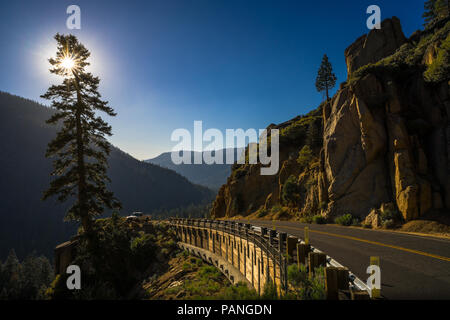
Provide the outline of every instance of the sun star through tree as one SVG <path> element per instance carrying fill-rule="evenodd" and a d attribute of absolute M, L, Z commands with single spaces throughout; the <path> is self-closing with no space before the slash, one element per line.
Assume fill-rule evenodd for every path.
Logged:
<path fill-rule="evenodd" d="M 110 116 L 115 116 L 114 110 L 108 106 L 108 102 L 101 100 L 101 96 L 98 90 L 100 79 L 85 70 L 90 53 L 73 35 L 64 35 L 56 34 L 57 48 L 56 58 L 49 58 L 52 67 L 49 72 L 64 77 L 62 84 L 52 85 L 42 97 L 52 101 L 52 107 L 56 109 L 55 114 L 46 122 L 50 124 L 61 124 L 62 126 L 55 139 L 49 143 L 45 156 L 54 158 L 52 175 L 56 177 L 51 183 L 49 188 L 44 194 L 44 200 L 55 195 L 61 202 L 74 199 L 74 203 L 65 216 L 67 220 L 80 221 L 85 232 L 91 236 L 93 232 L 93 218 L 103 213 L 105 208 L 114 209 L 119 209 L 121 205 L 112 192 L 108 191 L 106 185 L 109 180 L 107 176 L 107 157 L 110 151 L 110 145 L 104 136 L 112 136 L 111 127 L 95 113 L 100 110 Z"/>

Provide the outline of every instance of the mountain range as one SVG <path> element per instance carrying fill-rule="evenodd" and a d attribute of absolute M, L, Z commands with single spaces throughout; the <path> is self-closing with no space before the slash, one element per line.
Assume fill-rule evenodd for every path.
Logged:
<path fill-rule="evenodd" d="M 214 152 L 222 152 L 223 156 L 223 164 L 207 164 L 203 162 L 205 152 L 187 151 L 180 151 L 180 157 L 186 153 L 189 153 L 191 158 L 191 164 L 174 164 L 171 158 L 171 152 L 162 153 L 162 154 L 155 158 L 146 160 L 146 162 L 150 163 L 173 170 L 186 178 L 190 181 L 196 184 L 208 187 L 214 190 L 218 190 L 227 180 L 231 173 L 232 164 L 226 164 L 226 157 L 227 149 L 215 151 L 211 152 L 214 157 Z M 242 156 L 243 148 L 234 148 L 234 159 L 238 159 Z M 199 156 L 197 155 L 201 154 L 202 164 L 194 164 L 194 158 Z"/>

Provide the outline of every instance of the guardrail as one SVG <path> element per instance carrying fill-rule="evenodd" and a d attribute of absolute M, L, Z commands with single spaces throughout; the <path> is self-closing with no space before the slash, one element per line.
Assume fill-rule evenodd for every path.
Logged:
<path fill-rule="evenodd" d="M 277 286 L 280 294 L 288 291 L 287 267 L 289 262 L 297 260 L 297 263 L 308 261 L 307 265 L 309 272 L 313 272 L 315 267 L 322 266 L 326 267 L 326 276 L 327 295 L 337 298 L 339 289 L 347 288 L 350 292 L 357 291 L 365 293 L 370 291 L 365 284 L 346 268 L 338 262 L 318 249 L 313 247 L 297 237 L 263 227 L 258 227 L 245 223 L 238 222 L 201 219 L 189 219 L 171 218 L 169 223 L 175 227 L 178 241 L 189 244 L 217 254 L 236 267 L 258 292 L 261 292 L 261 283 L 265 283 L 269 280 Z M 248 267 L 251 261 L 251 273 Z M 298 254 L 303 254 L 302 258 Z"/>
<path fill-rule="evenodd" d="M 275 285 L 279 284 L 279 288 L 287 293 L 287 258 L 282 254 L 287 234 L 285 233 L 278 233 L 263 227 L 258 233 L 251 225 L 237 222 L 200 219 L 171 219 L 170 223 L 176 227 L 178 240 L 193 244 L 223 256 L 224 251 L 228 261 L 244 273 L 244 275 L 257 290 L 261 291 L 260 282 L 265 283 L 269 278 Z M 247 270 L 247 266 L 251 261 L 251 272 Z M 205 231 L 193 234 L 194 230 L 203 230 Z M 257 273 L 256 281 L 254 273 Z M 255 272 L 254 265 L 257 265 Z M 263 275 L 264 279 L 260 280 Z"/>

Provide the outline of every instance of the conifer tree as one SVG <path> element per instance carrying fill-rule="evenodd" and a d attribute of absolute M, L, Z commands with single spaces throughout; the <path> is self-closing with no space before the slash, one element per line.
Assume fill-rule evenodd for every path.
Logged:
<path fill-rule="evenodd" d="M 114 209 L 119 209 L 121 205 L 111 192 L 107 190 L 106 184 L 110 181 L 107 175 L 107 157 L 110 151 L 110 145 L 104 136 L 111 136 L 111 128 L 96 112 L 101 111 L 110 116 L 115 116 L 114 110 L 109 106 L 107 101 L 102 100 L 98 88 L 100 79 L 94 76 L 86 70 L 90 53 L 78 40 L 75 36 L 56 34 L 57 48 L 56 58 L 49 58 L 52 67 L 49 72 L 63 77 L 62 84 L 53 85 L 41 97 L 52 101 L 52 107 L 56 109 L 55 114 L 46 122 L 54 125 L 61 124 L 61 128 L 55 139 L 48 144 L 46 156 L 54 159 L 53 164 L 54 170 L 51 174 L 57 178 L 51 181 L 50 186 L 44 193 L 43 200 L 55 195 L 60 202 L 71 200 L 75 201 L 66 214 L 66 220 L 72 220 L 79 221 L 89 238 L 93 233 L 93 218 L 101 214 L 105 208 Z"/>
<path fill-rule="evenodd" d="M 423 17 L 425 20 L 425 26 L 429 25 L 438 20 L 444 19 L 449 17 L 450 15 L 450 0 L 427 0 L 424 5 L 425 11 L 423 15 Z"/>
<path fill-rule="evenodd" d="M 438 0 L 427 0 L 424 5 L 425 11 L 423 15 L 423 17 L 425 21 L 425 25 L 427 25 L 432 22 L 436 19 L 435 9 L 436 1 Z"/>
<path fill-rule="evenodd" d="M 329 90 L 330 90 L 335 86 L 336 82 L 337 79 L 335 74 L 333 73 L 332 66 L 328 59 L 327 55 L 325 54 L 322 61 L 321 65 L 319 69 L 316 81 L 316 87 L 318 92 L 320 92 L 325 91 L 327 99 L 327 102 L 329 99 Z"/>
<path fill-rule="evenodd" d="M 435 6 L 435 11 L 437 19 L 444 19 L 450 17 L 450 0 L 437 0 Z"/>
<path fill-rule="evenodd" d="M 20 263 L 13 248 L 9 253 L 9 254 L 2 268 L 2 283 L 0 283 L 0 300 L 18 299 L 20 298 L 22 278 L 22 272 Z"/>

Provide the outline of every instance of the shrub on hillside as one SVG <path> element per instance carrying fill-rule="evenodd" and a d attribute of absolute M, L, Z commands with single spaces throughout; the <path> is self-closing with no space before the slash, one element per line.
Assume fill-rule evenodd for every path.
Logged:
<path fill-rule="evenodd" d="M 288 282 L 291 284 L 292 288 L 291 290 L 294 298 L 302 300 L 321 300 L 325 299 L 326 295 L 325 289 L 324 270 L 323 268 L 316 268 L 312 277 L 310 277 L 308 272 L 305 266 L 301 263 L 300 268 L 295 264 L 293 264 L 288 267 Z"/>
<path fill-rule="evenodd" d="M 291 206 L 295 206 L 299 199 L 298 188 L 297 180 L 295 176 L 291 175 L 286 181 L 283 185 L 282 190 L 282 200 L 285 205 Z"/>
<path fill-rule="evenodd" d="M 257 290 L 249 289 L 248 287 L 245 283 L 241 282 L 238 283 L 238 284 L 227 287 L 224 291 L 224 293 L 216 297 L 214 297 L 215 299 L 224 300 L 254 300 L 261 299 L 256 291 Z"/>
<path fill-rule="evenodd" d="M 260 209 L 257 214 L 257 217 L 260 218 L 261 218 L 267 215 L 268 213 L 269 212 L 265 209 Z"/>
<path fill-rule="evenodd" d="M 311 216 L 302 216 L 304 217 L 300 217 L 299 221 L 302 223 L 306 223 L 309 224 L 313 223 L 313 217 Z"/>
<path fill-rule="evenodd" d="M 351 85 L 369 73 L 375 74 L 388 73 L 400 75 L 410 67 L 418 65 L 422 63 L 425 53 L 429 47 L 441 43 L 440 47 L 437 50 L 437 56 L 433 63 L 427 67 L 424 73 L 424 77 L 426 81 L 435 83 L 448 80 L 450 67 L 449 56 L 449 45 L 450 20 L 441 28 L 436 30 L 432 33 L 425 33 L 418 42 L 408 43 L 403 45 L 392 55 L 373 63 L 363 66 L 354 72 L 350 77 L 347 85 Z"/>
<path fill-rule="evenodd" d="M 350 214 L 345 214 L 340 216 L 334 219 L 335 223 L 344 226 L 348 226 L 352 225 L 353 221 L 353 216 Z"/>
<path fill-rule="evenodd" d="M 450 79 L 450 35 L 448 35 L 441 45 L 437 50 L 437 54 L 436 58 L 427 69 L 424 74 L 424 78 L 429 82 L 434 82 L 436 83 Z"/>
<path fill-rule="evenodd" d="M 381 212 L 381 218 L 382 222 L 389 220 L 401 222 L 403 219 L 403 215 L 402 217 L 401 213 L 397 210 L 386 209 Z"/>
<path fill-rule="evenodd" d="M 314 217 L 313 215 L 312 221 L 313 223 L 318 224 L 324 224 L 326 223 L 326 219 L 321 215 L 315 215 Z"/>
<path fill-rule="evenodd" d="M 297 162 L 302 170 L 308 167 L 313 158 L 313 153 L 309 145 L 305 145 L 300 151 L 297 160 Z"/>

